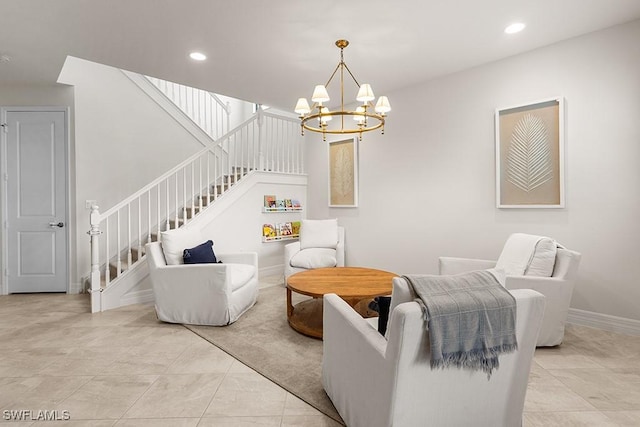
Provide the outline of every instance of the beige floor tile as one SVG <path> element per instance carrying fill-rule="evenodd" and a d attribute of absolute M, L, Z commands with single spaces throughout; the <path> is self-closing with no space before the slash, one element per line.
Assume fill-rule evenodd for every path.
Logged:
<path fill-rule="evenodd" d="M 24 427 L 33 425 L 35 423 L 32 421 L 27 421 L 23 422 L 17 421 L 16 422 L 12 421 L 5 421 L 2 419 L 0 419 L 0 425 L 2 425 L 2 427 Z"/>
<path fill-rule="evenodd" d="M 166 419 L 160 418 L 154 419 L 120 419 L 115 425 L 115 427 L 195 427 L 199 424 L 200 418 L 168 418 Z"/>
<path fill-rule="evenodd" d="M 640 410 L 640 389 L 635 382 L 619 382 L 623 374 L 615 376 L 609 370 L 569 369 L 563 370 L 550 370 L 550 373 L 558 379 L 575 393 L 581 396 L 596 408 L 603 411 L 608 410 L 612 411 L 619 410 Z"/>
<path fill-rule="evenodd" d="M 285 404 L 284 413 L 282 413 L 286 416 L 293 415 L 313 415 L 315 416 L 323 414 L 315 408 L 291 393 L 287 393 Z"/>
<path fill-rule="evenodd" d="M 33 426 L 45 426 L 68 427 L 111 427 L 115 425 L 116 420 L 70 420 L 68 421 L 53 421 L 41 422 L 39 421 L 34 423 Z"/>
<path fill-rule="evenodd" d="M 203 339 L 189 330 L 179 325 L 168 325 L 163 327 L 146 327 L 152 332 L 143 340 L 143 344 L 156 345 L 171 345 L 184 348 L 197 343 Z"/>
<path fill-rule="evenodd" d="M 603 366 L 599 364 L 588 356 L 580 354 L 568 354 L 546 353 L 537 350 L 534 359 L 536 363 L 546 370 L 555 369 L 580 369 L 587 368 L 596 369 L 603 368 Z"/>
<path fill-rule="evenodd" d="M 157 376 L 102 376 L 93 378 L 60 404 L 58 409 L 68 410 L 73 420 L 88 419 L 118 419 L 138 400 L 157 378 Z"/>
<path fill-rule="evenodd" d="M 231 417 L 246 416 L 281 416 L 283 412 L 285 399 L 285 390 L 280 391 L 282 392 L 274 393 L 249 392 L 229 391 L 216 394 L 207 409 L 204 415 L 206 417 L 210 417 L 227 416 Z"/>
<path fill-rule="evenodd" d="M 181 355 L 174 360 L 166 373 L 227 373 L 235 359 L 220 349 L 203 340 L 200 341 L 184 350 Z"/>
<path fill-rule="evenodd" d="M 547 412 L 525 413 L 523 426 L 526 427 L 615 427 L 618 425 L 600 412 Z"/>
<path fill-rule="evenodd" d="M 231 416 L 281 416 L 283 412 L 286 398 L 286 391 L 255 372 L 248 373 L 227 373 L 219 388 L 205 413 L 204 417 Z"/>
<path fill-rule="evenodd" d="M 237 417 L 226 417 L 204 418 L 201 419 L 197 427 L 251 427 L 255 426 L 272 427 L 281 427 L 281 416 L 251 417 L 243 416 L 239 416 Z"/>
<path fill-rule="evenodd" d="M 241 362 L 237 360 L 234 360 L 228 372 L 229 373 L 256 373 L 256 371 Z"/>
<path fill-rule="evenodd" d="M 160 418 L 175 417 L 180 418 L 201 417 L 220 385 L 223 375 L 219 374 L 182 374 L 180 375 L 166 375 L 160 376 L 144 395 L 127 411 L 123 418 Z"/>
<path fill-rule="evenodd" d="M 525 401 L 524 410 L 526 412 L 568 411 L 594 411 L 597 409 L 586 401 L 586 400 L 563 384 L 532 383 L 528 385 Z"/>
<path fill-rule="evenodd" d="M 86 346 L 93 347 L 103 347 L 107 346 L 120 347 L 129 347 L 138 345 L 144 342 L 157 328 L 151 327 L 146 327 L 134 328 L 119 326 L 115 326 L 111 327 L 106 327 L 92 328 L 98 332 L 98 335 Z"/>
<path fill-rule="evenodd" d="M 635 427 L 640 426 L 640 411 L 603 411 L 605 415 L 619 426 L 624 427 Z"/>
<path fill-rule="evenodd" d="M 158 345 L 139 345 L 130 348 L 118 357 L 115 361 L 104 367 L 101 373 L 105 375 L 143 374 L 147 375 L 152 374 L 158 375 L 166 373 L 169 367 L 180 355 L 185 350 L 181 347 L 156 344 Z"/>
<path fill-rule="evenodd" d="M 317 416 L 309 415 L 293 415 L 289 416 L 283 416 L 281 427 L 336 427 L 343 425 L 326 416 L 322 415 L 315 415 Z"/>
<path fill-rule="evenodd" d="M 539 365 L 534 361 L 532 364 L 529 376 L 529 384 L 539 383 L 548 384 L 561 384 L 561 382 L 554 377 L 546 370 Z"/>
<path fill-rule="evenodd" d="M 29 377 L 37 375 L 49 366 L 59 360 L 64 359 L 69 352 L 69 349 L 53 349 L 49 350 L 37 349 L 13 349 L 10 351 L 3 353 L 0 359 L 0 377 Z"/>
<path fill-rule="evenodd" d="M 63 377 L 46 377 L 10 378 L 0 379 L 0 410 L 13 410 L 28 409 L 36 411 L 54 408 L 89 381 L 93 377 L 71 376 Z"/>

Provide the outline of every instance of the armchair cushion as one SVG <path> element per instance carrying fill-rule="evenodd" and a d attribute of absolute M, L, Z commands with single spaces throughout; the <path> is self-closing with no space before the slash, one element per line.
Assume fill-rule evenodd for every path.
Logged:
<path fill-rule="evenodd" d="M 201 234 L 200 230 L 193 228 L 186 228 L 181 228 L 161 232 L 162 245 L 162 249 L 167 265 L 178 265 L 184 263 L 183 256 L 184 250 L 187 248 L 191 248 L 201 243 L 204 239 Z"/>
<path fill-rule="evenodd" d="M 183 252 L 183 256 L 184 264 L 214 263 L 217 262 L 215 254 L 213 250 L 213 240 L 207 240 L 207 241 L 199 245 L 189 249 L 185 249 Z"/>
<path fill-rule="evenodd" d="M 335 267 L 337 265 L 336 250 L 329 248 L 307 248 L 300 251 L 293 256 L 290 261 L 290 265 L 293 267 L 311 269 L 331 267 Z"/>
<path fill-rule="evenodd" d="M 338 226 L 337 219 L 331 219 L 327 220 L 303 220 L 301 224 L 300 235 L 300 243 L 301 249 L 312 248 L 327 248 L 336 249 L 338 242 Z"/>
<path fill-rule="evenodd" d="M 508 239 L 496 264 L 496 268 L 504 270 L 506 276 L 519 276 L 526 275 L 544 277 L 551 277 L 554 267 L 557 249 L 557 243 L 551 238 L 520 233 L 514 233 Z"/>

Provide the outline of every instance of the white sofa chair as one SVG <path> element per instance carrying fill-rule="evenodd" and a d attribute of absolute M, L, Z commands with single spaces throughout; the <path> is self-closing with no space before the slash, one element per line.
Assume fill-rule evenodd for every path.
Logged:
<path fill-rule="evenodd" d="M 522 424 L 522 415 L 529 373 L 544 309 L 544 296 L 532 290 L 511 291 L 517 302 L 516 335 L 519 347 L 516 352 L 502 355 L 499 359 L 500 365 L 488 381 L 486 373 L 452 368 L 431 370 L 430 365 L 430 351 L 422 308 L 415 300 L 415 295 L 405 279 L 394 278 L 387 339 L 378 332 L 376 326 L 364 319 L 336 294 L 324 295 L 324 325 L 322 375 L 323 387 L 348 427 L 371 426 L 383 427 L 446 426 L 518 426 Z"/>
<path fill-rule="evenodd" d="M 284 251 L 284 270 L 285 282 L 293 274 L 310 269 L 332 267 L 345 267 L 345 229 L 337 225 L 337 220 L 302 220 L 300 232 L 300 241 L 287 244 Z"/>
<path fill-rule="evenodd" d="M 441 275 L 450 275 L 462 273 L 474 270 L 496 268 L 504 270 L 505 276 L 503 285 L 509 290 L 522 289 L 533 289 L 543 294 L 546 298 L 545 315 L 536 346 L 556 346 L 563 342 L 565 327 L 581 254 L 577 252 L 558 246 L 556 242 L 546 237 L 515 233 L 510 236 L 506 242 L 498 261 L 448 257 L 439 257 L 439 271 Z M 523 241 L 527 245 L 537 242 L 534 253 L 530 256 L 521 250 Z"/>
<path fill-rule="evenodd" d="M 146 253 L 155 300 L 156 313 L 160 320 L 172 323 L 221 326 L 235 322 L 238 318 L 255 304 L 258 293 L 258 267 L 257 252 L 241 253 L 220 253 L 215 255 L 223 262 L 212 264 L 186 264 L 168 265 L 160 242 L 146 244 Z"/>

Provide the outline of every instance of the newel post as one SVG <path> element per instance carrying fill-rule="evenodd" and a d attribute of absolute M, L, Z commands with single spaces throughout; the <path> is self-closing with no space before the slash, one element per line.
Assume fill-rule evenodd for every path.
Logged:
<path fill-rule="evenodd" d="M 91 307 L 92 314 L 93 313 L 102 311 L 101 302 L 101 289 L 99 263 L 99 237 L 102 233 L 99 228 L 100 224 L 100 218 L 99 207 L 96 205 L 92 205 L 90 216 L 90 230 L 86 233 L 90 235 L 91 253 L 91 272 L 90 281 Z"/>

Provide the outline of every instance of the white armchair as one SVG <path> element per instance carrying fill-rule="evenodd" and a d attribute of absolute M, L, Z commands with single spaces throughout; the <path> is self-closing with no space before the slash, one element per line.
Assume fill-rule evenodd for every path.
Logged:
<path fill-rule="evenodd" d="M 285 284 L 288 277 L 293 274 L 315 268 L 338 267 L 345 267 L 345 231 L 343 227 L 337 226 L 337 220 L 303 220 L 300 232 L 300 241 L 285 245 L 284 256 L 284 268 Z M 334 237 L 329 239 L 326 237 L 337 234 L 337 244 Z M 317 241 L 317 247 L 313 244 Z"/>
<path fill-rule="evenodd" d="M 146 244 L 146 254 L 149 267 L 151 282 L 155 297 L 155 307 L 158 318 L 164 322 L 203 325 L 226 325 L 234 322 L 245 312 L 254 305 L 258 294 L 258 262 L 256 253 L 224 253 L 216 254 L 222 264 L 188 264 L 168 265 L 160 242 Z"/>
<path fill-rule="evenodd" d="M 427 425 L 440 426 L 517 426 L 522 424 L 522 415 L 529 373 L 544 309 L 544 296 L 532 290 L 511 291 L 517 302 L 516 336 L 518 343 L 518 351 L 500 356 L 500 365 L 488 381 L 486 373 L 452 368 L 431 370 L 428 337 L 422 310 L 407 282 L 401 278 L 394 278 L 391 310 L 386 340 L 372 325 L 335 294 L 324 295 L 324 323 L 322 375 L 323 387 L 346 424 L 351 427 L 378 426 L 410 427 Z"/>
<path fill-rule="evenodd" d="M 520 234 L 513 234 L 509 238 L 498 261 L 448 257 L 439 257 L 439 274 L 444 275 L 453 275 L 475 270 L 494 268 L 500 268 L 502 264 L 507 267 L 506 276 L 503 284 L 508 290 L 523 289 L 533 289 L 543 294 L 546 298 L 546 305 L 544 318 L 536 346 L 554 346 L 562 343 L 565 327 L 581 254 L 561 247 L 557 247 L 549 265 L 549 277 L 529 275 L 520 273 L 515 274 L 509 271 L 509 259 L 512 251 L 518 249 L 513 246 L 514 239 L 540 237 Z M 538 251 L 529 261 L 528 266 L 534 265 L 537 261 Z"/>

